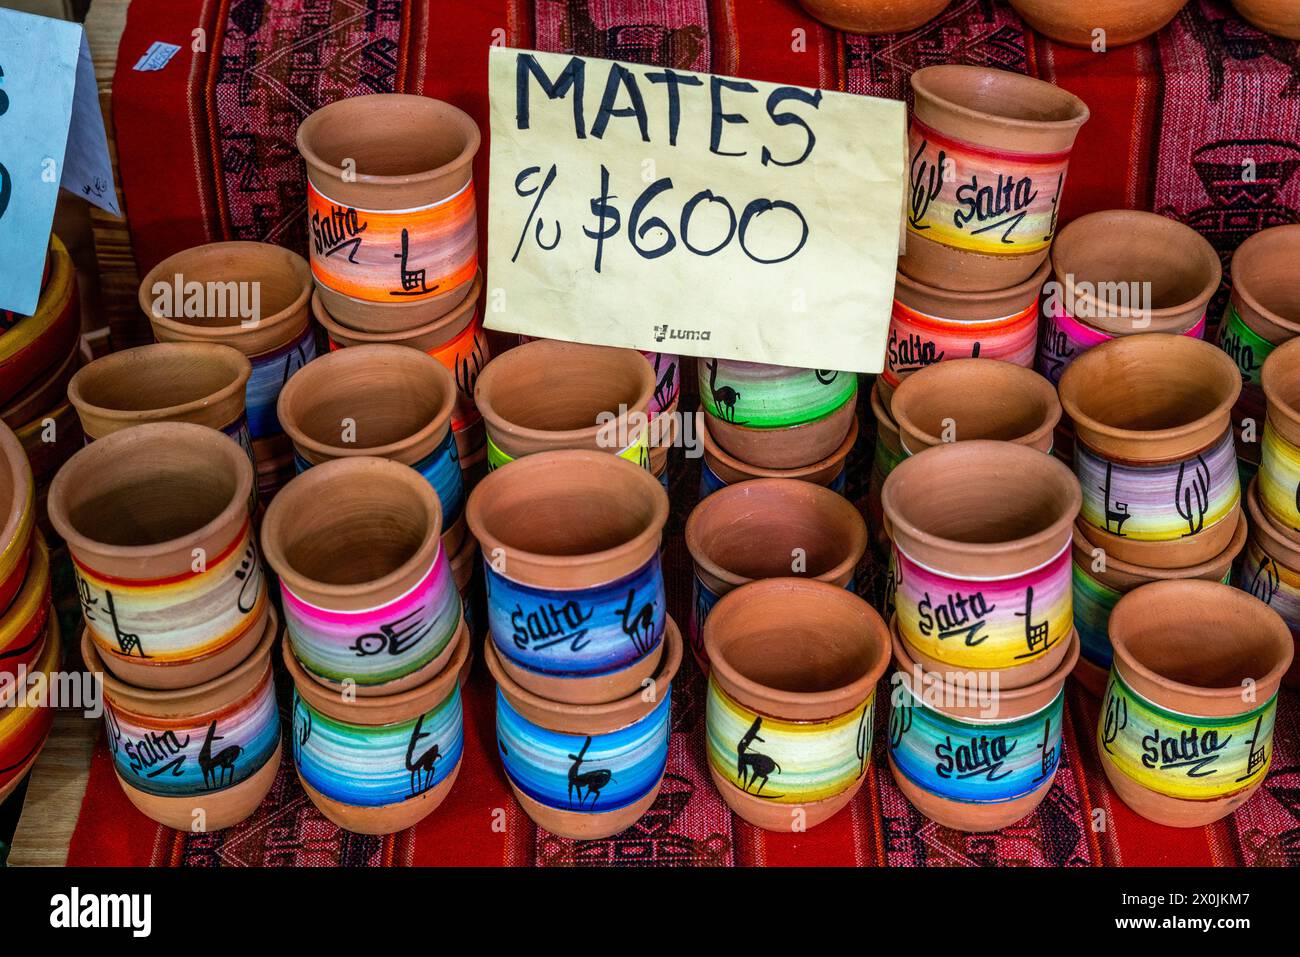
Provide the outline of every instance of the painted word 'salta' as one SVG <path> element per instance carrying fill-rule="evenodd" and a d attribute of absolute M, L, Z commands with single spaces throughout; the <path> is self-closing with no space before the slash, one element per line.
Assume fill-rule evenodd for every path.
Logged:
<path fill-rule="evenodd" d="M 356 209 L 331 204 L 329 216 L 322 217 L 320 212 L 313 213 L 310 222 L 313 243 L 315 252 L 322 257 L 329 257 L 347 248 L 349 262 L 355 262 L 355 256 L 362 242 L 361 235 L 369 224 L 361 221 Z"/>
<path fill-rule="evenodd" d="M 946 356 L 946 352 L 939 349 L 936 343 L 915 333 L 909 333 L 906 337 L 901 339 L 896 329 L 891 328 L 888 344 L 888 367 L 895 372 L 913 372 L 943 360 Z"/>
<path fill-rule="evenodd" d="M 959 635 L 965 635 L 965 645 L 971 648 L 980 644 L 989 636 L 980 634 L 987 624 L 987 618 L 998 606 L 989 603 L 982 592 L 976 592 L 968 596 L 958 592 L 947 593 L 937 605 L 927 591 L 918 603 L 918 627 L 922 634 L 929 636 L 936 632 L 940 641 Z"/>
<path fill-rule="evenodd" d="M 1005 735 L 988 736 L 980 734 L 971 737 L 964 743 L 955 745 L 951 735 L 945 736 L 944 740 L 935 746 L 935 754 L 938 760 L 935 766 L 936 773 L 943 778 L 965 779 L 982 776 L 989 782 L 998 781 L 1012 773 L 1012 769 L 1002 770 L 1006 760 L 1016 749 L 1019 740 L 1008 741 Z"/>
<path fill-rule="evenodd" d="M 1030 176 L 1018 178 L 998 173 L 995 185 L 980 184 L 978 175 L 972 175 L 969 182 L 959 187 L 956 192 L 958 207 L 953 214 L 954 225 L 963 230 L 971 223 L 979 224 L 970 232 L 973 236 L 1005 227 L 1000 240 L 1003 244 L 1014 244 L 1010 236 L 1023 220 L 1028 208 L 1038 195 Z"/>
<path fill-rule="evenodd" d="M 1251 381 L 1262 367 L 1262 363 L 1257 362 L 1252 346 L 1239 335 L 1231 330 L 1230 326 L 1226 322 L 1223 331 L 1220 336 L 1219 343 L 1220 348 L 1235 362 L 1242 377 L 1244 383 Z"/>
<path fill-rule="evenodd" d="M 1233 736 L 1229 734 L 1221 740 L 1216 729 L 1201 730 L 1195 727 L 1166 731 L 1154 727 L 1142 737 L 1142 763 L 1146 768 L 1164 771 L 1185 769 L 1186 776 L 1193 778 L 1204 777 L 1216 773 L 1217 768 L 1212 767 L 1223 755 Z"/>
<path fill-rule="evenodd" d="M 572 652 L 578 652 L 588 645 L 586 624 L 594 616 L 595 608 L 584 609 L 579 602 L 571 599 L 563 603 L 549 602 L 527 613 L 518 602 L 511 616 L 514 643 L 520 650 L 543 650 L 559 644 L 568 643 Z"/>

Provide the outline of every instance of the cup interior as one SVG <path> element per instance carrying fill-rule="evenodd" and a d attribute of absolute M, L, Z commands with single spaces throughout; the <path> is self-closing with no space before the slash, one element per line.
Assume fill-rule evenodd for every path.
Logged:
<path fill-rule="evenodd" d="M 342 586 L 365 584 L 394 573 L 418 554 L 428 539 L 433 518 L 428 501 L 414 485 L 375 474 L 360 476 L 346 471 L 326 482 L 282 490 L 280 496 L 291 496 L 276 528 L 285 562 L 299 577 L 325 585 Z"/>
<path fill-rule="evenodd" d="M 696 547 L 716 565 L 735 576 L 753 580 L 789 576 L 816 578 L 825 575 L 853 558 L 852 540 L 846 532 L 845 512 L 854 512 L 853 506 L 834 493 L 827 491 L 846 507 L 842 511 L 824 504 L 821 496 L 768 496 L 758 493 L 736 495 L 724 490 L 709 499 L 693 530 L 698 536 Z M 793 570 L 796 554 L 803 558 L 801 571 Z"/>
<path fill-rule="evenodd" d="M 1148 310 L 1178 309 L 1203 296 L 1216 275 L 1217 260 L 1195 233 L 1167 218 L 1153 214 L 1116 219 L 1106 215 L 1082 218 L 1063 230 L 1053 251 L 1058 270 L 1070 276 L 1077 293 L 1095 301 L 1104 316 L 1144 315 Z"/>
<path fill-rule="evenodd" d="M 1295 263 L 1300 257 L 1300 227 L 1289 226 L 1259 233 L 1246 243 L 1233 258 L 1230 269 L 1234 285 L 1247 289 L 1250 297 L 1262 307 L 1289 323 L 1300 326 L 1300 285 L 1295 280 Z"/>
<path fill-rule="evenodd" d="M 240 375 L 241 369 L 237 364 L 216 361 L 209 355 L 200 357 L 185 349 L 176 350 L 164 346 L 146 347 L 149 351 L 127 362 L 93 362 L 80 371 L 76 381 L 80 398 L 89 405 L 116 412 L 149 412 L 197 402 L 231 386 Z"/>
<path fill-rule="evenodd" d="M 950 425 L 957 440 L 981 439 L 1016 441 L 1038 431 L 1050 417 L 1058 414 L 1050 389 L 1026 389 L 1008 376 L 1003 382 L 990 374 L 989 365 L 985 360 L 976 367 L 944 369 L 957 363 L 939 363 L 904 381 L 895 394 L 893 408 L 900 421 L 905 417 L 913 428 L 936 442 L 942 439 Z"/>
<path fill-rule="evenodd" d="M 283 312 L 295 304 L 304 291 L 305 277 L 295 269 L 287 253 L 237 245 L 203 247 L 182 253 L 160 267 L 148 294 L 151 302 L 157 304 L 164 294 L 171 303 L 170 311 L 155 307 L 154 313 L 190 325 L 208 328 L 222 328 L 240 324 L 255 305 L 259 320 L 264 320 Z M 177 276 L 181 285 L 179 300 L 176 294 Z M 160 284 L 170 287 L 170 291 L 161 290 Z"/>
<path fill-rule="evenodd" d="M 291 394 L 292 404 L 289 412 L 296 427 L 312 441 L 324 446 L 364 450 L 400 443 L 426 428 L 440 415 L 448 400 L 446 382 L 431 371 L 395 362 L 373 367 L 350 367 L 342 363 L 329 363 L 328 358 L 315 377 L 310 365 L 298 375 L 307 376 Z"/>
<path fill-rule="evenodd" d="M 957 68 L 932 70 L 924 79 L 926 89 L 935 96 L 958 107 L 1006 119 L 1031 122 L 1067 122 L 1080 120 L 1080 107 L 1077 100 L 1063 90 L 1021 75 L 999 70 L 969 70 Z"/>
<path fill-rule="evenodd" d="M 366 176 L 411 176 L 435 170 L 455 161 L 470 143 L 467 132 L 446 104 L 414 97 L 367 97 L 362 103 L 322 111 L 313 118 L 309 146 L 326 165 L 341 168 L 351 160 L 358 174 Z"/>
<path fill-rule="evenodd" d="M 1065 374 L 1073 379 L 1071 397 L 1081 414 L 1105 427 L 1134 431 L 1152 431 L 1187 426 L 1211 414 L 1228 402 L 1236 382 L 1224 378 L 1217 348 L 1186 337 L 1164 335 L 1157 339 L 1144 337 L 1113 340 L 1079 358 Z"/>
<path fill-rule="evenodd" d="M 491 392 L 490 401 L 495 414 L 515 427 L 537 431 L 554 432 L 592 429 L 600 425 L 602 413 L 618 415 L 621 409 L 632 410 L 645 401 L 644 388 L 649 371 L 648 363 L 640 354 L 630 350 L 572 348 L 552 349 L 545 343 L 528 343 L 497 358 L 504 378 Z M 513 352 L 520 352 L 519 361 L 510 361 Z"/>
<path fill-rule="evenodd" d="M 219 517 L 232 502 L 239 488 L 239 476 L 230 456 L 217 457 L 207 444 L 189 444 L 164 437 L 129 447 L 109 468 L 96 457 L 82 461 L 92 466 L 70 474 L 66 487 L 68 522 L 77 533 L 94 542 L 113 547 L 135 547 L 157 545 L 194 533 Z M 220 438 L 242 459 L 245 453 L 224 437 Z"/>
<path fill-rule="evenodd" d="M 884 642 L 873 641 L 865 610 L 855 607 L 848 592 L 844 593 L 845 601 L 827 601 L 827 592 L 780 588 L 755 590 L 752 586 L 741 586 L 747 589 L 744 602 L 730 602 L 726 608 L 716 609 L 708 621 L 713 641 L 709 655 L 722 661 L 742 677 L 765 688 L 788 693 L 815 694 L 837 691 L 867 677 L 889 651 Z"/>

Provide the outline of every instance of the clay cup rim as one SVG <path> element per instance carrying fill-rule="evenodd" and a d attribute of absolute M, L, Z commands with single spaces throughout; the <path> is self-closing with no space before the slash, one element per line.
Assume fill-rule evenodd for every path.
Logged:
<path fill-rule="evenodd" d="M 959 65 L 935 65 L 913 72 L 910 83 L 916 99 L 976 122 L 1029 130 L 1059 130 L 1064 133 L 1080 128 L 1091 116 L 1088 107 L 1080 98 L 1052 84 L 1018 73 L 986 67 Z M 1045 99 L 1043 117 L 1020 115 L 1011 109 L 995 111 L 971 105 L 978 92 L 994 91 L 1007 103 L 1022 103 L 1028 100 Z"/>
<path fill-rule="evenodd" d="M 331 340 L 341 348 L 375 344 L 391 344 L 412 347 L 422 340 L 436 337 L 438 341 L 428 348 L 434 349 L 452 339 L 458 333 L 468 326 L 477 310 L 483 286 L 483 274 L 481 269 L 475 273 L 468 293 L 462 301 L 449 311 L 420 326 L 408 330 L 376 331 L 363 331 L 345 325 L 330 313 L 318 291 L 313 292 L 311 299 L 311 313 L 324 329 Z M 450 329 L 445 336 L 438 334 Z"/>
<path fill-rule="evenodd" d="M 301 598 L 314 602 L 328 597 L 349 606 L 368 597 L 404 592 L 407 585 L 422 578 L 434 564 L 441 545 L 443 515 L 436 491 L 420 473 L 405 464 L 372 456 L 357 456 L 330 460 L 299 473 L 278 492 L 267 508 L 262 520 L 261 537 L 263 555 L 284 585 Z M 427 518 L 421 539 L 396 566 L 376 578 L 348 583 L 323 581 L 300 570 L 289 554 L 292 548 L 321 532 L 311 518 L 330 511 L 332 499 L 329 489 L 366 489 L 370 499 L 378 499 L 378 491 L 383 484 L 421 509 Z"/>
<path fill-rule="evenodd" d="M 336 350 L 309 362 L 284 384 L 277 401 L 278 418 L 295 446 L 322 460 L 361 456 L 390 458 L 438 436 L 448 428 L 459 395 L 452 373 L 432 356 L 418 350 L 395 344 L 372 344 Z M 349 370 L 372 365 L 382 366 L 390 370 L 401 369 L 411 377 L 404 382 L 421 379 L 425 387 L 424 392 L 441 396 L 431 420 L 405 435 L 388 442 L 371 446 L 332 444 L 321 440 L 305 430 L 302 420 L 324 399 L 338 399 L 341 394 L 338 384 Z M 357 398 L 354 417 L 364 409 L 365 398 Z M 381 389 L 396 381 L 385 377 Z"/>
<path fill-rule="evenodd" d="M 1276 690 L 1294 657 L 1294 640 L 1289 629 L 1278 613 L 1250 594 L 1225 584 L 1197 579 L 1182 579 L 1147 583 L 1123 595 L 1112 610 L 1108 628 L 1116 664 L 1135 691 L 1169 710 L 1203 716 L 1243 713 L 1261 705 Z M 1146 643 L 1173 636 L 1180 639 L 1179 666 L 1191 666 L 1186 653 L 1195 648 L 1203 655 L 1203 663 L 1220 671 L 1241 672 L 1240 678 L 1230 684 L 1203 684 L 1164 674 L 1143 659 L 1153 651 Z M 1206 610 L 1231 615 L 1238 624 L 1234 632 L 1250 643 L 1238 649 L 1237 660 L 1225 662 L 1223 645 L 1196 640 L 1205 638 Z M 1249 705 L 1242 702 L 1243 683 L 1247 678 L 1264 691 L 1261 700 Z M 1194 625 L 1201 630 L 1183 638 L 1185 627 Z M 1159 699 L 1173 695 L 1181 705 Z M 1246 674 L 1257 667 L 1261 674 Z"/>
<path fill-rule="evenodd" d="M 12 499 L 5 503 L 6 508 L 0 528 L 0 558 L 6 557 L 10 549 L 16 546 L 25 546 L 27 538 L 26 530 L 32 514 L 34 499 L 34 480 L 27 455 L 16 434 L 0 421 L 0 458 L 8 474 L 7 482 Z"/>
<path fill-rule="evenodd" d="M 843 557 L 830 567 L 812 577 L 833 582 L 851 576 L 865 553 L 868 543 L 866 526 L 855 506 L 841 495 L 825 487 L 796 479 L 752 479 L 722 488 L 699 503 L 688 517 L 684 532 L 687 549 L 695 563 L 709 575 L 732 586 L 746 584 L 754 579 L 729 568 L 712 554 L 711 522 L 739 518 L 754 522 L 753 532 L 761 532 L 764 515 L 770 508 L 788 516 L 795 507 L 822 526 Z"/>
<path fill-rule="evenodd" d="M 845 714 L 872 695 L 890 660 L 888 628 L 874 608 L 846 588 L 813 579 L 785 577 L 758 580 L 737 587 L 719 599 L 704 622 L 703 641 L 712 674 L 730 695 L 746 706 L 780 718 L 811 720 Z M 755 639 L 752 631 L 733 633 L 735 618 L 770 610 L 770 630 L 774 630 L 795 605 L 834 612 L 843 629 L 861 635 L 865 653 L 861 658 L 840 662 L 845 672 L 832 678 L 832 686 L 809 690 L 779 687 L 749 675 L 747 666 L 734 660 L 746 641 L 767 640 L 766 633 Z M 791 648 L 790 659 L 808 664 L 808 653 L 798 655 Z M 826 663 L 823 654 L 818 663 Z"/>
<path fill-rule="evenodd" d="M 900 430 L 900 441 L 906 446 L 905 436 L 910 435 L 920 438 L 926 448 L 944 442 L 941 436 L 924 426 L 922 413 L 933 413 L 940 396 L 952 402 L 953 406 L 949 413 L 954 418 L 959 439 L 962 431 L 960 421 L 954 413 L 962 411 L 963 403 L 971 401 L 973 396 L 991 396 L 997 401 L 995 410 L 1009 419 L 1025 408 L 1031 409 L 1038 421 L 1032 428 L 1015 435 L 1008 434 L 978 437 L 991 438 L 1037 447 L 1052 435 L 1062 415 L 1062 411 L 1055 387 L 1036 371 L 1006 361 L 980 358 L 962 358 L 932 364 L 903 379 L 895 391 L 891 401 L 892 415 Z M 1024 423 L 1006 422 L 1006 427 Z"/>
<path fill-rule="evenodd" d="M 471 163 L 481 145 L 481 134 L 477 124 L 466 112 L 446 101 L 412 94 L 380 93 L 341 99 L 315 110 L 302 121 L 296 133 L 297 148 L 309 168 L 331 179 L 342 180 L 345 173 L 342 165 L 328 160 L 322 154 L 319 140 L 327 125 L 347 121 L 348 113 L 363 107 L 368 116 L 395 118 L 408 125 L 412 122 L 411 111 L 422 114 L 425 121 L 440 125 L 449 123 L 463 139 L 463 146 L 454 156 L 442 163 L 425 169 L 399 174 L 366 173 L 359 162 L 354 174 L 354 184 L 394 187 L 429 183 Z M 355 137 L 358 144 L 364 139 L 366 130 L 356 130 Z"/>
<path fill-rule="evenodd" d="M 1059 383 L 1058 392 L 1063 409 L 1077 429 L 1121 443 L 1141 443 L 1156 439 L 1167 441 L 1192 438 L 1216 428 L 1216 422 L 1227 428 L 1231 411 L 1241 392 L 1242 379 L 1234 361 L 1222 350 L 1211 344 L 1186 336 L 1167 333 L 1144 333 L 1110 339 L 1087 350 L 1067 367 Z M 1125 380 L 1150 380 L 1154 370 L 1187 369 L 1191 363 L 1203 370 L 1207 367 L 1217 373 L 1209 384 L 1202 381 L 1197 391 L 1204 393 L 1210 385 L 1217 387 L 1212 406 L 1194 417 L 1176 424 L 1153 428 L 1133 428 L 1109 423 L 1086 411 L 1085 406 L 1096 393 L 1105 394 L 1106 389 L 1098 383 L 1113 381 L 1117 374 L 1111 368 L 1112 363 L 1118 364 Z"/>
<path fill-rule="evenodd" d="M 85 365 L 72 376 L 67 388 L 68 399 L 82 416 L 125 424 L 148 420 L 174 420 L 237 397 L 242 398 L 252 371 L 250 359 L 232 347 L 218 343 L 176 341 L 155 343 L 107 354 Z M 211 393 L 169 405 L 145 408 L 119 403 L 109 404 L 102 390 L 113 386 L 118 379 L 140 373 L 148 375 L 158 363 L 187 361 L 218 364 L 229 381 Z"/>
<path fill-rule="evenodd" d="M 1267 400 L 1268 416 L 1280 416 L 1284 427 L 1284 437 L 1293 443 L 1300 437 L 1300 337 L 1283 342 L 1267 356 L 1261 371 L 1261 385 Z"/>
<path fill-rule="evenodd" d="M 1239 297 L 1248 308 L 1293 335 L 1300 335 L 1300 317 L 1288 318 L 1261 301 L 1253 288 L 1255 280 L 1260 273 L 1267 273 L 1275 269 L 1279 261 L 1294 268 L 1294 263 L 1300 260 L 1300 224 L 1289 224 L 1260 231 L 1244 240 L 1233 254 L 1230 265 L 1233 295 Z"/>
<path fill-rule="evenodd" d="M 803 467 L 788 469 L 763 468 L 751 465 L 732 456 L 719 446 L 709 431 L 708 418 L 701 410 L 697 410 L 697 434 L 701 438 L 706 456 L 714 458 L 726 469 L 753 478 L 790 479 L 803 479 L 826 471 L 844 462 L 856 442 L 859 432 L 859 424 L 856 412 L 852 417 L 848 433 L 838 448 L 822 460 Z"/>
<path fill-rule="evenodd" d="M 1244 497 L 1246 513 L 1249 517 L 1249 532 L 1259 543 L 1262 550 L 1276 559 L 1285 558 L 1279 563 L 1289 568 L 1300 570 L 1300 543 L 1291 540 L 1277 530 L 1272 520 L 1264 513 L 1258 490 L 1259 478 L 1254 476 Z M 1245 515 L 1241 521 L 1246 524 Z"/>
<path fill-rule="evenodd" d="M 185 567 L 192 562 L 187 543 L 204 541 L 223 528 L 246 523 L 254 484 L 254 468 L 244 448 L 220 431 L 201 425 L 181 422 L 149 422 L 119 430 L 79 449 L 60 469 L 51 483 L 48 496 L 48 510 L 50 522 L 76 555 L 93 555 L 115 562 L 139 563 L 142 567 L 152 559 L 167 557 L 181 551 Z M 121 476 L 111 466 L 118 458 L 151 461 L 150 449 L 159 457 L 179 447 L 186 447 L 197 461 L 203 461 L 209 473 L 221 462 L 231 474 L 233 488 L 223 507 L 204 523 L 163 540 L 134 544 L 109 543 L 82 531 L 73 513 L 89 503 L 90 491 L 100 494 L 144 484 L 143 473 L 129 473 L 125 482 L 109 482 L 104 478 Z"/>

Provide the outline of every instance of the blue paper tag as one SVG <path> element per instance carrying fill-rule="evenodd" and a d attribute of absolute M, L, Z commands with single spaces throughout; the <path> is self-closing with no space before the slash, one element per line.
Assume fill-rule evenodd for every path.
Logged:
<path fill-rule="evenodd" d="M 82 25 L 0 8 L 0 308 L 29 316 L 36 311 L 59 185 L 117 216 L 119 212 L 93 66 Z"/>

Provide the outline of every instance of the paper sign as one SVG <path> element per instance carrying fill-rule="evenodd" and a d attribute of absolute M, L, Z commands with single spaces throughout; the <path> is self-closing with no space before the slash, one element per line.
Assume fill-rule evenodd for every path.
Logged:
<path fill-rule="evenodd" d="M 93 66 L 82 25 L 0 8 L 0 307 L 28 316 L 36 309 L 59 185 L 118 216 L 119 212 Z"/>
<path fill-rule="evenodd" d="M 899 246 L 905 177 L 905 108 L 902 102 L 582 57 L 495 48 L 490 56 L 491 156 L 487 327 L 543 337 L 812 368 L 875 372 L 882 368 Z"/>

